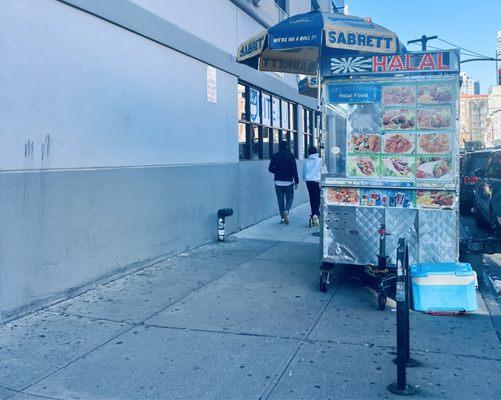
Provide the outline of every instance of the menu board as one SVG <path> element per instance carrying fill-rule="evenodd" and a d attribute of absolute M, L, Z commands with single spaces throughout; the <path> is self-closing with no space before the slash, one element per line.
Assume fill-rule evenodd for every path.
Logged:
<path fill-rule="evenodd" d="M 455 191 L 433 190 L 418 190 L 402 188 L 398 189 L 392 188 L 361 188 L 339 187 L 326 187 L 326 205 L 356 206 L 394 208 L 421 208 L 442 209 L 444 208 L 451 209 L 454 204 Z"/>
<path fill-rule="evenodd" d="M 445 79 L 381 82 L 367 84 L 367 92 L 375 93 L 373 103 L 357 103 L 356 96 L 349 97 L 346 93 L 348 88 L 344 86 L 343 98 L 348 98 L 347 134 L 346 149 L 347 158 L 346 167 L 346 176 L 354 178 L 381 179 L 391 181 L 407 181 L 416 184 L 440 181 L 452 182 L 454 177 L 455 162 L 453 143 L 455 128 L 455 107 L 454 100 L 456 93 L 455 80 Z M 358 93 L 364 92 L 363 84 L 352 85 Z"/>

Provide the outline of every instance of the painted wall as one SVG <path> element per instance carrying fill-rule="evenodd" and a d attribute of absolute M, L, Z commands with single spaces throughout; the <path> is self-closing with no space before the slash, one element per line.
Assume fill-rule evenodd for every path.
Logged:
<path fill-rule="evenodd" d="M 71 294 L 96 281 L 152 261 L 216 239 L 216 211 L 223 207 L 233 207 L 236 215 L 228 220 L 228 232 L 251 225 L 277 213 L 271 174 L 266 173 L 267 161 L 238 162 L 236 91 L 238 76 L 228 72 L 228 65 L 217 70 L 218 103 L 207 102 L 205 63 L 56 0 L 17 0 L 0 2 L 0 210 L 0 322 Z M 271 82 L 275 92 L 284 96 L 291 91 L 291 86 L 264 79 L 260 82 Z M 202 52 L 207 43 L 185 36 L 191 47 L 199 45 Z M 153 26 L 159 22 L 141 14 L 143 26 Z M 297 195 L 296 202 L 305 201 L 304 187 Z M 105 7 L 104 3 L 89 0 L 88 4 Z M 162 34 L 169 38 L 170 28 L 167 24 Z"/>
<path fill-rule="evenodd" d="M 223 162 L 234 162 L 238 160 L 236 135 L 232 135 L 236 118 L 236 77 L 218 70 L 217 76 L 218 104 L 207 102 L 206 79 L 206 65 L 187 56 L 130 33 L 121 28 L 53 0 L 0 2 L 0 68 L 2 75 L 0 97 L 0 170 L 35 168 L 67 168 Z M 41 145 L 50 134 L 48 153 L 42 160 Z M 28 152 L 25 158 L 25 144 L 34 143 L 34 153 Z"/>
<path fill-rule="evenodd" d="M 259 23 L 230 0 L 172 0 L 168 1 L 160 0 L 130 0 L 134 3 L 208 42 L 226 52 L 235 56 L 238 46 L 244 41 L 267 28 Z M 244 0 L 267 20 L 272 24 L 278 23 L 278 9 L 273 0 L 262 0 L 259 7 L 255 7 L 250 0 Z M 310 0 L 292 0 L 289 8 L 296 14 L 300 12 L 306 12 L 310 10 Z M 267 73 L 277 79 L 292 86 L 297 89 L 297 79 L 295 75 Z"/>

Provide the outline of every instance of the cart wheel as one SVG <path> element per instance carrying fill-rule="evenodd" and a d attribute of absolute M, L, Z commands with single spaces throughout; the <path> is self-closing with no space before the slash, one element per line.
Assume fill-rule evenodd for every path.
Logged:
<path fill-rule="evenodd" d="M 327 271 L 321 271 L 320 276 L 320 280 L 319 285 L 321 293 L 322 292 L 327 292 L 328 288 L 327 283 L 328 282 L 329 272 Z"/>
<path fill-rule="evenodd" d="M 379 308 L 381 311 L 385 310 L 387 299 L 386 293 L 384 292 L 382 292 L 378 294 L 378 304 Z"/>

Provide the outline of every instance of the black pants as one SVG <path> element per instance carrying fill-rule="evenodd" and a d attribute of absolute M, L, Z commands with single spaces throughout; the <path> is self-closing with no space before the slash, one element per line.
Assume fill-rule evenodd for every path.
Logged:
<path fill-rule="evenodd" d="M 292 206 L 294 195 L 294 185 L 292 184 L 287 186 L 281 186 L 275 185 L 275 188 L 280 214 L 282 216 L 284 211 L 289 212 Z"/>
<path fill-rule="evenodd" d="M 311 212 L 311 216 L 315 215 L 319 217 L 320 216 L 319 212 L 320 204 L 320 187 L 319 182 L 313 181 L 306 181 L 306 183 L 309 194 Z"/>

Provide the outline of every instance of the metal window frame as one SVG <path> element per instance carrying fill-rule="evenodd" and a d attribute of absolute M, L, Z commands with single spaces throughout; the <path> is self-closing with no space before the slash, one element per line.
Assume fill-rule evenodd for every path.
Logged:
<path fill-rule="evenodd" d="M 270 159 L 274 151 L 274 145 L 275 132 L 278 132 L 278 137 L 279 143 L 286 136 L 289 146 L 291 145 L 291 134 L 293 139 L 293 148 L 290 148 L 296 159 L 299 158 L 298 149 L 298 104 L 290 100 L 274 94 L 239 79 L 238 84 L 245 87 L 245 114 L 246 119 L 238 119 L 238 123 L 245 124 L 246 130 L 246 142 L 245 146 L 246 152 L 246 158 L 240 158 L 240 151 L 239 154 L 239 160 L 253 161 Z M 250 119 L 250 89 L 258 91 L 258 103 L 260 118 L 259 122 L 252 122 Z M 263 124 L 263 109 L 262 102 L 263 94 L 270 96 L 270 125 Z M 252 141 L 253 138 L 251 130 L 255 125 L 258 129 L 258 138 L 259 142 L 258 151 L 258 158 L 252 158 L 255 154 Z M 282 127 L 282 102 L 284 101 L 288 103 L 287 111 L 288 115 L 289 127 L 287 128 Z M 279 101 L 277 107 L 279 126 L 273 126 L 273 97 Z M 263 139 L 264 129 L 267 129 L 269 134 L 269 143 L 267 151 Z"/>

